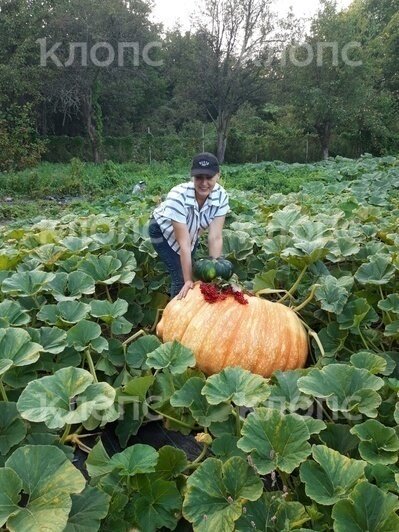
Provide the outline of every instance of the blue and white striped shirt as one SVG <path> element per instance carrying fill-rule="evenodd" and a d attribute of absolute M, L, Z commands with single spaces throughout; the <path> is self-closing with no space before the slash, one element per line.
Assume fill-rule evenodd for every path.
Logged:
<path fill-rule="evenodd" d="M 176 186 L 170 190 L 165 200 L 153 211 L 153 216 L 160 227 L 163 235 L 173 250 L 180 254 L 180 247 L 175 237 L 172 222 L 174 221 L 186 224 L 188 228 L 191 242 L 191 251 L 193 249 L 199 233 L 200 229 L 204 230 L 208 227 L 214 218 L 226 215 L 229 210 L 228 196 L 224 188 L 217 183 L 200 210 L 195 195 L 195 190 L 193 182 L 187 182 Z"/>

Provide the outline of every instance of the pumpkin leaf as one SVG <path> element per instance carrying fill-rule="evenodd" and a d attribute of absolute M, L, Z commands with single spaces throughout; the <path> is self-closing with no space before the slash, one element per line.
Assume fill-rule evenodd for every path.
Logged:
<path fill-rule="evenodd" d="M 44 305 L 37 314 L 37 318 L 46 323 L 51 324 L 49 325 L 75 324 L 86 318 L 90 310 L 90 305 L 77 301 L 61 301 L 57 304 L 52 304 Z"/>
<path fill-rule="evenodd" d="M 41 292 L 54 278 L 54 274 L 45 272 L 38 270 L 31 271 L 28 271 L 16 273 L 7 278 L 2 282 L 1 289 L 2 292 L 25 297 L 34 296 Z"/>
<path fill-rule="evenodd" d="M 56 327 L 42 327 L 39 329 L 29 329 L 28 331 L 31 337 L 34 341 L 42 346 L 42 351 L 48 353 L 54 354 L 58 354 L 63 352 L 67 346 L 66 339 L 67 335 L 65 331 Z"/>
<path fill-rule="evenodd" d="M 333 412 L 359 412 L 370 417 L 377 417 L 377 407 L 381 404 L 381 397 L 375 392 L 383 386 L 384 382 L 382 379 L 373 375 L 365 369 L 360 369 L 344 364 L 336 364 L 325 366 L 322 370 L 316 369 L 312 369 L 307 376 L 301 377 L 298 381 L 298 388 L 303 392 L 311 396 L 321 398 L 326 398 L 327 405 Z"/>
<path fill-rule="evenodd" d="M 386 465 L 396 463 L 398 458 L 399 444 L 399 438 L 394 428 L 384 426 L 383 424 L 376 420 L 370 419 L 362 423 L 356 425 L 351 429 L 351 433 L 355 435 L 361 440 L 359 446 L 359 453 L 362 458 L 372 464 L 382 464 Z"/>
<path fill-rule="evenodd" d="M 314 445 L 312 448 L 312 454 L 314 461 L 308 460 L 300 465 L 300 477 L 305 486 L 305 491 L 308 496 L 319 504 L 326 505 L 333 505 L 339 500 L 345 497 L 358 481 L 359 479 L 364 478 L 364 474 L 366 462 L 361 461 L 348 458 L 340 454 L 339 452 L 322 445 Z"/>
<path fill-rule="evenodd" d="M 7 455 L 11 448 L 21 442 L 25 438 L 27 431 L 27 427 L 25 423 L 20 417 L 16 407 L 16 403 L 8 402 L 9 403 L 2 402 L 0 405 L 0 454 Z"/>
<path fill-rule="evenodd" d="M 6 523 L 8 529 L 12 532 L 27 530 L 34 532 L 42 532 L 51 524 L 51 530 L 62 532 L 65 528 L 72 504 L 71 495 L 75 493 L 79 493 L 85 488 L 85 480 L 82 474 L 74 467 L 61 450 L 54 446 L 42 445 L 26 445 L 16 450 L 6 462 L 6 468 L 0 468 L 0 524 Z M 18 505 L 22 489 L 27 498 L 27 505 Z"/>
<path fill-rule="evenodd" d="M 156 336 L 152 335 L 147 335 L 149 336 L 144 336 L 138 339 L 128 346 L 126 357 L 126 361 L 128 365 L 132 368 L 137 369 L 141 369 L 145 363 L 148 354 L 154 351 L 161 346 L 161 342 Z"/>
<path fill-rule="evenodd" d="M 255 468 L 261 474 L 266 474 L 278 468 L 285 472 L 290 473 L 308 457 L 311 451 L 311 447 L 308 441 L 311 435 L 305 419 L 297 414 L 284 414 L 276 409 L 258 408 L 247 416 L 242 429 L 242 438 L 237 442 L 238 447 L 247 453 L 251 453 L 251 458 Z"/>
<path fill-rule="evenodd" d="M 188 463 L 186 454 L 183 450 L 167 445 L 160 448 L 158 461 L 156 467 L 156 474 L 161 478 L 165 480 L 171 480 L 175 478 L 187 468 Z"/>
<path fill-rule="evenodd" d="M 141 530 L 150 532 L 154 532 L 165 527 L 172 530 L 175 528 L 180 516 L 179 512 L 181 508 L 182 499 L 181 495 L 174 482 L 166 481 L 162 479 L 153 480 L 145 476 L 138 479 L 139 496 L 134 500 L 134 508 L 136 520 Z"/>
<path fill-rule="evenodd" d="M 355 334 L 356 334 L 360 326 L 365 326 L 370 325 L 379 319 L 378 315 L 368 303 L 366 299 L 362 298 L 358 298 L 353 300 L 354 299 L 348 301 L 343 310 L 337 317 L 337 321 L 341 329 L 345 330 L 349 330 Z"/>
<path fill-rule="evenodd" d="M 42 349 L 41 345 L 31 341 L 31 338 L 28 332 L 22 329 L 12 328 L 8 328 L 4 329 L 0 329 L 0 376 L 13 367 L 30 365 L 34 363 L 39 359 Z"/>
<path fill-rule="evenodd" d="M 282 371 L 278 370 L 273 373 L 272 380 L 273 384 L 269 387 L 271 392 L 269 397 L 265 404 L 266 407 L 280 409 L 284 411 L 294 412 L 298 410 L 306 410 L 312 405 L 313 401 L 310 397 L 300 391 L 297 384 L 300 377 L 304 375 L 304 370 L 294 370 Z"/>
<path fill-rule="evenodd" d="M 154 472 L 158 461 L 158 453 L 152 446 L 141 444 L 136 444 L 113 456 L 110 461 L 110 466 L 118 471 L 119 475 L 124 476 L 133 476 L 137 474 L 150 473 Z"/>
<path fill-rule="evenodd" d="M 25 325 L 29 323 L 31 319 L 27 311 L 23 309 L 19 303 L 15 301 L 11 300 L 5 300 L 0 303 L 0 328 L 6 328 L 12 326 L 16 327 Z"/>
<path fill-rule="evenodd" d="M 57 301 L 62 301 L 75 300 L 80 298 L 84 295 L 94 294 L 95 290 L 95 283 L 93 278 L 89 275 L 81 271 L 74 271 L 69 274 L 65 272 L 57 272 L 53 280 L 48 283 L 47 289 Z"/>
<path fill-rule="evenodd" d="M 75 325 L 67 331 L 67 336 L 68 346 L 73 347 L 78 351 L 83 351 L 91 345 L 93 345 L 93 341 L 99 338 L 101 334 L 101 327 L 96 323 L 86 320 L 81 320 Z"/>
<path fill-rule="evenodd" d="M 58 370 L 53 375 L 40 378 L 29 383 L 20 395 L 17 404 L 18 410 L 23 418 L 35 422 L 43 422 L 51 429 L 62 428 L 66 424 L 81 423 L 89 419 L 91 415 L 96 414 L 99 421 L 102 419 L 98 412 L 108 409 L 113 405 L 115 397 L 115 390 L 105 382 L 92 384 L 93 378 L 89 372 L 79 368 L 69 367 Z"/>
<path fill-rule="evenodd" d="M 350 361 L 352 365 L 358 368 L 363 368 L 367 370 L 374 375 L 379 374 L 384 374 L 387 367 L 387 360 L 382 357 L 368 351 L 362 351 L 352 355 L 350 358 Z"/>
<path fill-rule="evenodd" d="M 231 409 L 230 405 L 225 403 L 220 403 L 216 405 L 210 405 L 203 393 L 205 381 L 199 377 L 193 377 L 186 381 L 183 386 L 172 395 L 170 399 L 170 404 L 175 407 L 189 408 L 193 417 L 198 423 L 204 427 L 209 427 L 212 422 L 222 422 L 228 419 Z"/>
<path fill-rule="evenodd" d="M 229 367 L 224 369 L 219 373 L 208 378 L 201 392 L 210 404 L 215 405 L 222 403 L 231 402 L 238 406 L 244 406 L 251 407 L 256 406 L 267 399 L 270 393 L 270 389 L 267 380 L 258 375 L 255 375 L 250 372 L 239 367 Z"/>
<path fill-rule="evenodd" d="M 315 291 L 315 299 L 320 302 L 320 305 L 323 310 L 337 314 L 341 313 L 349 297 L 350 293 L 343 284 L 342 280 L 329 275 L 321 278 L 318 282 L 321 286 L 317 287 Z"/>
<path fill-rule="evenodd" d="M 377 254 L 372 256 L 369 263 L 363 264 L 359 267 L 355 275 L 356 280 L 362 284 L 383 285 L 389 282 L 395 274 L 395 268 L 392 264 L 392 260 L 389 256 L 381 254 Z"/>
<path fill-rule="evenodd" d="M 262 497 L 256 501 L 250 501 L 244 506 L 245 511 L 237 522 L 235 527 L 236 532 L 246 532 L 259 531 L 278 532 L 297 529 L 304 530 L 300 527 L 311 519 L 304 506 L 298 502 L 288 502 L 282 497 L 282 493 L 276 491 L 263 493 Z"/>
<path fill-rule="evenodd" d="M 110 458 L 103 445 L 101 438 L 94 446 L 90 452 L 85 463 L 89 474 L 92 479 L 105 475 L 109 473 L 113 470 L 113 466 L 110 463 Z"/>
<path fill-rule="evenodd" d="M 102 255 L 98 256 L 88 255 L 79 267 L 79 271 L 82 271 L 91 277 L 97 283 L 110 285 L 116 282 L 120 279 L 121 275 L 118 270 L 120 269 L 122 265 L 121 261 L 109 255 Z"/>
<path fill-rule="evenodd" d="M 110 324 L 117 318 L 121 317 L 126 313 L 128 309 L 128 302 L 122 299 L 118 299 L 114 302 L 110 302 L 106 300 L 95 300 L 91 301 L 91 309 L 90 314 L 95 317 L 99 318 L 106 323 Z"/>
<path fill-rule="evenodd" d="M 358 446 L 358 440 L 350 431 L 350 426 L 346 424 L 332 423 L 327 423 L 326 429 L 319 435 L 320 440 L 326 445 L 330 448 L 335 450 L 339 452 L 340 454 L 345 455 L 347 454 Z"/>
<path fill-rule="evenodd" d="M 161 345 L 147 355 L 146 363 L 147 367 L 157 369 L 163 369 L 168 368 L 172 374 L 180 374 L 185 372 L 188 367 L 192 367 L 196 364 L 194 353 L 190 350 L 176 341 L 172 342 L 167 342 Z"/>
<path fill-rule="evenodd" d="M 254 501 L 261 497 L 263 489 L 263 483 L 253 470 L 242 458 L 232 457 L 224 463 L 217 459 L 212 458 L 206 459 L 188 479 L 186 495 L 183 504 L 183 515 L 192 524 L 195 532 L 214 530 L 222 532 L 233 531 L 235 522 L 238 520 L 247 501 Z"/>
<path fill-rule="evenodd" d="M 252 254 L 253 249 L 254 241 L 249 234 L 243 231 L 234 231 L 227 229 L 223 232 L 223 256 L 228 259 L 242 260 Z"/>
<path fill-rule="evenodd" d="M 382 300 L 378 302 L 378 308 L 386 312 L 392 312 L 396 314 L 399 314 L 399 295 L 397 294 L 391 294 L 387 296 L 387 298 Z"/>
<path fill-rule="evenodd" d="M 399 529 L 399 516 L 395 513 L 399 507 L 399 503 L 398 499 L 395 495 L 384 492 L 376 486 L 372 485 L 367 482 L 362 482 L 356 486 L 347 499 L 338 501 L 333 508 L 332 512 L 332 516 L 334 520 L 334 530 L 337 532 L 357 532 L 365 530 L 374 530 L 380 532 L 391 532 Z"/>
<path fill-rule="evenodd" d="M 68 522 L 64 532 L 97 532 L 100 527 L 100 521 L 107 516 L 111 497 L 102 491 L 94 487 L 87 486 L 82 493 L 72 495 L 72 507 L 68 518 Z"/>

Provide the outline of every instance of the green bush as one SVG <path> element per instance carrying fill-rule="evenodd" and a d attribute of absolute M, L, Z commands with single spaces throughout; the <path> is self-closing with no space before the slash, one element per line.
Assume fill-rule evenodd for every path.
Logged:
<path fill-rule="evenodd" d="M 28 104 L 22 107 L 13 106 L 5 112 L 0 113 L 0 172 L 19 170 L 34 166 L 39 163 L 42 155 L 46 150 L 46 142 L 42 139 L 37 139 L 31 116 L 31 108 Z"/>

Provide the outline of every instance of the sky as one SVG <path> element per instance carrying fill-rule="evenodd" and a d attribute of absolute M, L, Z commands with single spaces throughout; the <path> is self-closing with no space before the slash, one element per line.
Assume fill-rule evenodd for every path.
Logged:
<path fill-rule="evenodd" d="M 153 13 L 153 20 L 164 24 L 165 29 L 172 29 L 178 21 L 184 29 L 188 29 L 190 25 L 190 15 L 198 3 L 198 0 L 154 0 L 155 7 Z M 274 2 L 274 8 L 280 16 L 284 16 L 292 4 L 294 12 L 297 17 L 309 17 L 313 15 L 317 12 L 319 5 L 319 0 L 303 0 L 299 1 L 287 0 L 278 0 Z M 341 8 L 347 7 L 351 2 L 351 0 L 338 0 L 337 5 Z"/>

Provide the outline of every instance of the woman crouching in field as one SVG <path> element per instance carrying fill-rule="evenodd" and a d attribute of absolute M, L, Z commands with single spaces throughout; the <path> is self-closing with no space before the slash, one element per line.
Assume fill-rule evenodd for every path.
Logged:
<path fill-rule="evenodd" d="M 152 243 L 160 258 L 165 264 L 171 277 L 170 297 L 184 298 L 194 285 L 192 267 L 193 259 L 200 233 L 209 228 L 208 240 L 209 256 L 216 258 L 222 254 L 223 241 L 222 232 L 226 214 L 229 210 L 228 196 L 225 190 L 219 183 L 220 171 L 218 160 L 213 154 L 206 152 L 195 156 L 192 162 L 191 171 L 192 180 L 186 183 L 179 184 L 171 189 L 166 198 L 154 211 L 150 221 L 149 232 Z"/>

